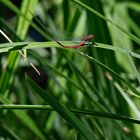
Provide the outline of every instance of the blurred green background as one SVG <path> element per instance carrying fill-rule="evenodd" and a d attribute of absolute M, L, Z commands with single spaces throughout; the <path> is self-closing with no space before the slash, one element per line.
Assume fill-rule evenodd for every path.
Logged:
<path fill-rule="evenodd" d="M 97 140 L 140 140 L 140 111 L 139 113 L 140 97 L 140 53 L 140 4 L 139 0 L 47 0 L 0 0 L 0 30 L 6 34 L 11 39 L 13 43 L 11 43 L 0 33 L 0 125 L 0 139 L 5 140 L 26 140 L 30 139 L 39 140 Z M 90 34 L 94 34 L 93 45 L 90 46 L 86 45 L 77 49 L 66 49 L 57 44 L 55 40 L 62 41 L 63 44 L 70 45 L 77 44 L 81 41 L 83 36 L 86 36 Z M 28 59 L 39 70 L 40 74 L 39 76 L 29 63 Z M 23 51 L 27 51 L 27 62 L 18 50 Z"/>

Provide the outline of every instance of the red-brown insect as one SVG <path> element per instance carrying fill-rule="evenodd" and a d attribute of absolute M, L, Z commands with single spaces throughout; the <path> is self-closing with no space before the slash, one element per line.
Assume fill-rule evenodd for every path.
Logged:
<path fill-rule="evenodd" d="M 76 45 L 70 46 L 66 46 L 62 44 L 58 41 L 56 41 L 58 44 L 65 48 L 78 48 L 82 46 L 87 45 L 85 43 L 90 40 L 94 38 L 94 35 L 91 34 L 82 38 L 82 42 Z"/>

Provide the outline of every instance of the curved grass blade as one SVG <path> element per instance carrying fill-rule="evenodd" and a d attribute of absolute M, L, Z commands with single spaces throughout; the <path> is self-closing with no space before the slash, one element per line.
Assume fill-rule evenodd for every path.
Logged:
<path fill-rule="evenodd" d="M 86 138 L 84 139 L 91 140 L 91 139 L 94 140 L 95 138 L 95 137 L 91 131 L 77 118 L 70 111 L 58 102 L 55 98 L 56 97 L 54 97 L 46 91 L 44 90 L 35 83 L 32 79 L 27 76 L 27 79 L 30 85 L 37 94 L 45 101 L 55 109 L 53 110 L 56 110 L 69 124 L 73 127 L 78 130 L 78 132 L 84 136 Z"/>

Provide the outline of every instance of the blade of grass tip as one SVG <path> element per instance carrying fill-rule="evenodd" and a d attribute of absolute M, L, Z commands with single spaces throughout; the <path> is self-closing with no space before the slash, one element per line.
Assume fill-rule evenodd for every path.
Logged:
<path fill-rule="evenodd" d="M 83 135 L 85 138 L 85 139 L 89 140 L 93 140 L 96 139 L 92 132 L 80 121 L 80 120 L 75 117 L 76 116 L 72 114 L 74 113 L 72 113 L 66 108 L 62 105 L 50 94 L 46 91 L 44 90 L 40 87 L 30 78 L 26 75 L 27 80 L 34 91 L 44 100 L 56 110 L 69 124 L 79 131 L 79 133 Z"/>
<path fill-rule="evenodd" d="M 140 46 L 140 38 L 139 38 L 136 36 L 130 33 L 129 33 L 126 31 L 121 27 L 115 23 L 111 20 L 107 18 L 98 12 L 87 5 L 82 2 L 78 0 L 70 0 L 72 1 L 79 5 L 83 7 L 89 11 L 95 14 L 104 20 L 107 21 L 113 25 L 127 35 L 133 40 L 139 44 Z"/>

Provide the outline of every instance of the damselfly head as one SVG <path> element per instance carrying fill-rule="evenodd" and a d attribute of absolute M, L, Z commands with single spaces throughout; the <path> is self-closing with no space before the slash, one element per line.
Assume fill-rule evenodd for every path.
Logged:
<path fill-rule="evenodd" d="M 83 39 L 83 41 L 87 41 L 94 38 L 94 35 L 90 34 L 90 35 L 83 37 L 82 41 Z"/>
<path fill-rule="evenodd" d="M 88 36 L 88 40 L 91 39 L 95 38 L 93 37 L 95 36 L 91 34 L 89 35 Z"/>

